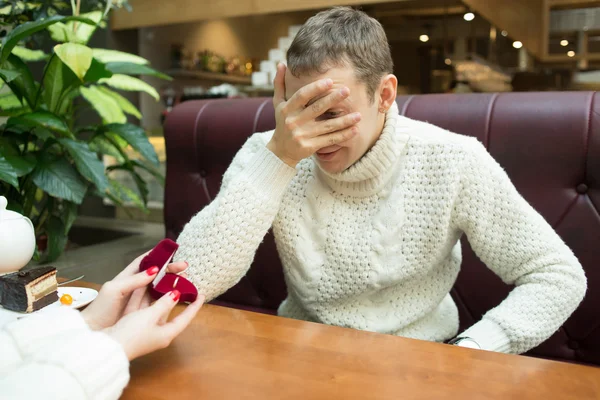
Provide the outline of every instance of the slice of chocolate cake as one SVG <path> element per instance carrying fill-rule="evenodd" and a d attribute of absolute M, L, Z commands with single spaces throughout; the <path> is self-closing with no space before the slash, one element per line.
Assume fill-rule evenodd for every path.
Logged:
<path fill-rule="evenodd" d="M 0 276 L 0 305 L 9 310 L 29 313 L 40 309 L 58 300 L 57 289 L 56 268 L 52 267 L 40 267 L 25 271 L 21 271 Z"/>

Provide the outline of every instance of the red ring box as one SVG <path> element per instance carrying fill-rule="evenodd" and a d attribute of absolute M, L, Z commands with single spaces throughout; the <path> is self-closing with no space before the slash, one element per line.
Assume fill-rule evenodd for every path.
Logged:
<path fill-rule="evenodd" d="M 167 272 L 167 268 L 178 248 L 178 244 L 169 239 L 164 239 L 153 248 L 148 255 L 143 258 L 140 264 L 140 272 L 144 271 L 154 266 L 162 266 L 154 280 L 149 286 L 149 293 L 154 299 L 158 299 L 164 295 L 174 290 L 178 290 L 181 294 L 179 303 L 190 302 L 194 302 L 197 298 L 198 292 L 195 286 L 187 279 L 176 274 Z"/>

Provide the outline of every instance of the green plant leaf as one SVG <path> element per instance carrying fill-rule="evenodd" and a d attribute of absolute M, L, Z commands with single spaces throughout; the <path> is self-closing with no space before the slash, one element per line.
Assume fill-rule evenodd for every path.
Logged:
<path fill-rule="evenodd" d="M 13 167 L 4 157 L 0 156 L 0 181 L 4 181 L 14 187 L 18 190 L 19 188 L 18 176 L 17 172 Z"/>
<path fill-rule="evenodd" d="M 45 141 L 52 138 L 53 140 L 54 136 L 48 129 L 46 129 L 41 127 L 37 127 L 32 130 L 33 134 L 37 137 L 43 141 Z"/>
<path fill-rule="evenodd" d="M 49 31 L 53 40 L 63 43 L 68 42 L 83 44 L 87 44 L 102 20 L 103 16 L 103 12 L 99 11 L 95 11 L 84 14 L 81 14 L 80 17 L 87 18 L 95 23 L 93 24 L 79 24 L 75 27 L 76 22 L 72 21 L 65 23 L 56 23 L 48 27 L 48 31 Z"/>
<path fill-rule="evenodd" d="M 92 63 L 89 69 L 84 77 L 84 82 L 96 82 L 101 79 L 106 78 L 110 78 L 114 74 L 105 68 L 107 67 L 102 63 L 95 59 L 92 59 Z"/>
<path fill-rule="evenodd" d="M 18 150 L 18 147 L 14 146 L 10 143 L 8 138 L 0 137 L 0 157 L 3 157 L 12 166 L 16 173 L 17 177 L 20 177 L 29 174 L 34 169 L 36 162 L 35 157 L 30 152 L 22 156 Z"/>
<path fill-rule="evenodd" d="M 129 114 L 141 119 L 141 114 L 137 108 L 127 99 L 121 95 L 107 88 L 102 86 L 98 86 L 98 89 L 104 93 L 112 98 L 121 108 L 125 113 Z"/>
<path fill-rule="evenodd" d="M 147 209 L 141 198 L 131 189 L 114 179 L 109 179 L 110 187 L 108 193 L 118 199 L 120 204 L 130 204 L 132 203 L 140 209 L 147 212 Z"/>
<path fill-rule="evenodd" d="M 24 106 L 23 105 L 15 95 L 11 92 L 7 92 L 0 95 L 0 108 L 1 110 L 5 110 L 17 108 L 21 108 Z"/>
<path fill-rule="evenodd" d="M 88 47 L 84 45 L 73 43 L 64 43 L 55 46 L 54 50 L 56 54 L 62 61 L 66 65 L 73 71 L 78 78 L 82 81 L 92 63 L 92 50 Z"/>
<path fill-rule="evenodd" d="M 29 107 L 33 109 L 37 92 L 37 87 L 30 70 L 22 60 L 13 54 L 9 54 L 8 58 L 2 65 L 2 69 L 18 72 L 19 76 L 7 84 L 20 101 L 24 98 Z"/>
<path fill-rule="evenodd" d="M 33 172 L 33 182 L 40 188 L 52 196 L 68 200 L 81 205 L 87 190 L 87 186 L 75 169 L 67 160 L 63 158 L 53 159 L 49 157 L 40 157 L 37 165 Z"/>
<path fill-rule="evenodd" d="M 0 108 L 0 117 L 7 117 L 18 116 L 31 111 L 29 107 L 22 107 L 20 108 L 12 108 L 4 110 L 5 109 Z"/>
<path fill-rule="evenodd" d="M 32 50 L 25 47 L 19 46 L 15 46 L 12 52 L 15 55 L 25 62 L 33 62 L 45 60 L 49 57 L 47 54 L 40 50 Z"/>
<path fill-rule="evenodd" d="M 114 157 L 120 164 L 126 161 L 123 156 L 119 150 L 103 135 L 95 135 L 93 139 L 89 142 L 90 149 L 95 152 Z"/>
<path fill-rule="evenodd" d="M 88 88 L 81 86 L 80 90 L 83 97 L 87 100 L 103 119 L 105 123 L 122 123 L 126 122 L 126 117 L 125 115 L 115 100 L 101 91 L 96 86 L 92 86 Z"/>
<path fill-rule="evenodd" d="M 133 165 L 146 171 L 149 173 L 163 186 L 165 185 L 165 178 L 163 174 L 156 168 L 154 166 L 148 165 L 138 160 L 131 160 L 132 165 Z"/>
<path fill-rule="evenodd" d="M 145 158 L 158 167 L 159 161 L 155 149 L 149 141 L 144 129 L 138 126 L 131 124 L 109 124 L 101 128 L 106 132 L 110 132 L 115 134 L 122 138 Z"/>
<path fill-rule="evenodd" d="M 6 5 L 5 7 L 0 8 L 0 15 L 9 15 L 12 13 L 17 13 L 22 12 L 25 8 L 23 1 L 15 1 L 17 2 L 12 2 L 13 4 Z"/>
<path fill-rule="evenodd" d="M 25 126 L 30 128 L 39 127 L 47 129 L 68 137 L 74 137 L 65 122 L 57 116 L 47 111 L 39 111 L 31 113 L 25 114 L 15 117 L 8 118 L 7 127 L 16 125 Z"/>
<path fill-rule="evenodd" d="M 80 82 L 75 74 L 70 68 L 65 65 L 59 57 L 55 56 L 50 61 L 45 73 L 43 84 L 44 89 L 43 94 L 44 103 L 51 112 L 57 112 L 62 98 L 64 97 L 64 93 L 71 88 L 79 85 Z"/>
<path fill-rule="evenodd" d="M 48 240 L 47 252 L 44 261 L 47 262 L 52 262 L 59 258 L 63 252 L 67 243 L 68 237 L 65 231 L 65 225 L 61 219 L 53 215 L 50 217 L 46 226 L 46 232 Z"/>
<path fill-rule="evenodd" d="M 65 24 L 61 22 L 57 22 L 47 28 L 50 33 L 51 38 L 55 41 L 60 43 L 69 42 L 75 42 L 75 36 L 73 32 L 72 27 L 71 29 Z"/>
<path fill-rule="evenodd" d="M 136 174 L 135 170 L 131 170 L 131 175 L 135 183 L 144 205 L 145 206 L 147 206 L 149 193 L 148 185 L 146 181 L 137 173 Z"/>
<path fill-rule="evenodd" d="M 3 80 L 4 81 L 8 83 L 20 76 L 20 72 L 12 70 L 0 69 L 0 76 Z"/>
<path fill-rule="evenodd" d="M 77 217 L 78 211 L 78 205 L 72 202 L 64 201 L 63 204 L 64 208 L 63 213 L 64 218 L 63 218 L 65 226 L 65 234 L 69 235 L 68 234 L 71 228 Z"/>
<path fill-rule="evenodd" d="M 91 151 L 87 143 L 77 141 L 69 139 L 59 139 L 59 141 L 67 150 L 75 162 L 75 164 L 79 172 L 96 186 L 100 192 L 105 192 L 108 187 L 108 181 L 105 172 L 105 168 L 103 162 L 99 160 L 97 154 Z"/>
<path fill-rule="evenodd" d="M 61 102 L 57 111 L 58 116 L 59 115 L 64 115 L 67 111 L 68 108 L 72 103 L 77 96 L 79 96 L 80 92 L 77 88 L 72 88 L 65 92 L 62 97 Z"/>
<path fill-rule="evenodd" d="M 135 183 L 142 200 L 144 204 L 147 204 L 149 192 L 147 183 L 144 180 L 135 170 L 133 164 L 130 162 L 126 162 L 119 165 L 113 165 L 107 168 L 107 170 L 113 171 L 117 170 L 124 171 L 130 174 Z"/>
<path fill-rule="evenodd" d="M 103 20 L 103 11 L 93 11 L 88 13 L 82 14 L 79 16 L 86 18 L 95 22 L 95 25 L 82 24 L 78 24 L 75 28 L 75 22 L 71 21 L 66 24 L 69 29 L 76 32 L 73 39 L 76 43 L 87 44 L 93 34 L 97 28 L 99 23 Z"/>
<path fill-rule="evenodd" d="M 111 62 L 106 64 L 106 68 L 115 74 L 140 75 L 145 75 L 154 76 L 163 79 L 168 80 L 172 80 L 171 77 L 152 68 L 148 66 L 143 64 L 139 64 L 128 62 Z"/>
<path fill-rule="evenodd" d="M 94 48 L 92 49 L 94 57 L 99 61 L 104 63 L 117 62 L 126 62 L 138 64 L 149 64 L 149 61 L 139 56 L 115 50 L 110 50 L 104 49 Z"/>
<path fill-rule="evenodd" d="M 29 36 L 54 24 L 59 22 L 76 21 L 88 24 L 95 25 L 95 22 L 85 18 L 74 16 L 65 17 L 57 15 L 47 18 L 43 18 L 36 21 L 26 22 L 15 27 L 11 32 L 6 35 L 2 41 L 2 47 L 0 51 L 0 64 L 4 67 L 4 63 L 15 46 L 22 40 Z"/>
<path fill-rule="evenodd" d="M 146 92 L 158 101 L 160 97 L 158 93 L 152 86 L 145 82 L 137 78 L 119 74 L 114 74 L 111 78 L 106 79 L 102 79 L 98 82 L 103 83 L 114 88 L 123 90 L 128 91 L 139 91 Z"/>
<path fill-rule="evenodd" d="M 3 6 L 5 7 L 0 8 L 0 15 L 10 15 L 12 11 L 12 5 L 8 4 L 10 5 Z"/>

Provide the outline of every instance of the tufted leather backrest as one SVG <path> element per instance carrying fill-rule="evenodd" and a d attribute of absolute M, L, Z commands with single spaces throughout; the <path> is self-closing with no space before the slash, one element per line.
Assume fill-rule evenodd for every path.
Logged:
<path fill-rule="evenodd" d="M 600 188 L 600 94 L 588 92 L 524 93 L 402 96 L 397 99 L 401 113 L 411 118 L 426 121 L 458 133 L 478 138 L 498 162 L 504 167 L 519 191 L 546 219 L 573 250 L 583 265 L 588 279 L 588 292 L 581 306 L 554 336 L 529 353 L 538 356 L 600 365 Z M 274 128 L 274 112 L 270 99 L 196 101 L 185 102 L 174 109 L 167 120 L 165 132 L 167 152 L 167 178 L 165 200 L 165 221 L 168 237 L 176 238 L 186 222 L 213 199 L 218 192 L 222 176 L 237 151 L 252 133 Z M 270 232 L 257 253 L 251 270 L 241 282 L 221 297 L 222 301 L 241 307 L 251 307 L 273 312 L 286 294 L 281 267 Z M 468 327 L 505 298 L 511 288 L 505 285 L 476 258 L 467 243 L 463 241 L 463 266 L 452 294 L 460 310 L 461 328 Z"/>

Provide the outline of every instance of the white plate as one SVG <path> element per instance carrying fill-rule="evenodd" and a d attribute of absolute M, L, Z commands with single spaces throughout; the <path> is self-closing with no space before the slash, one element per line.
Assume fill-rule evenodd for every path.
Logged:
<path fill-rule="evenodd" d="M 0 313 L 11 314 L 18 318 L 25 317 L 48 310 L 60 307 L 66 307 L 78 309 L 92 302 L 98 296 L 98 291 L 89 288 L 77 287 L 59 287 L 57 290 L 59 300 L 39 310 L 29 313 L 25 313 L 17 312 L 5 309 L 0 306 Z M 60 301 L 60 297 L 66 293 L 72 296 L 74 302 L 70 305 L 63 305 Z"/>

